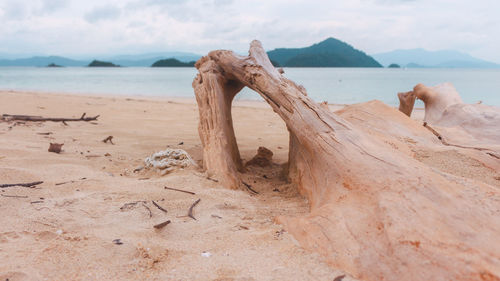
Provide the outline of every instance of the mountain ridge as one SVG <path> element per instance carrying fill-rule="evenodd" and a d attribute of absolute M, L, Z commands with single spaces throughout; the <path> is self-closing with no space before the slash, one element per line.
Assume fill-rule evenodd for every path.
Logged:
<path fill-rule="evenodd" d="M 276 62 L 279 66 L 290 67 L 381 67 L 381 65 L 374 59 L 365 53 L 340 40 L 330 37 L 320 42 L 304 48 L 278 48 L 267 52 L 268 55 L 271 61 Z"/>
<path fill-rule="evenodd" d="M 421 48 L 414 49 L 399 49 L 388 52 L 373 54 L 372 56 L 383 65 L 387 65 L 394 63 L 407 67 L 440 68 L 500 68 L 500 64 L 476 58 L 466 53 L 453 50 L 443 50 L 431 51 Z"/>
<path fill-rule="evenodd" d="M 198 60 L 201 56 L 193 53 L 179 52 L 166 52 L 162 53 L 152 53 L 133 55 L 120 55 L 108 57 L 103 57 L 97 56 L 97 60 L 110 61 L 118 65 L 128 67 L 148 67 L 158 60 L 167 59 L 176 59 L 182 62 L 189 62 Z M 0 59 L 0 66 L 9 66 L 44 67 L 52 63 L 63 66 L 76 67 L 85 67 L 95 59 L 81 59 L 77 60 L 61 56 L 32 56 L 32 57 L 12 59 Z"/>

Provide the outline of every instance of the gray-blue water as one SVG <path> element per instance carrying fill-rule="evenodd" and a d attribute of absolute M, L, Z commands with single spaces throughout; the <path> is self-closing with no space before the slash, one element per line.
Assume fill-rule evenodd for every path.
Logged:
<path fill-rule="evenodd" d="M 392 105 L 398 105 L 396 94 L 403 91 L 409 91 L 418 83 L 433 85 L 444 82 L 452 82 L 466 103 L 473 103 L 480 100 L 486 104 L 500 106 L 500 70 L 496 69 L 377 69 L 371 68 L 285 68 L 285 76 L 294 81 L 305 86 L 310 97 L 319 102 L 325 100 L 331 103 L 354 103 L 377 99 Z M 26 67 L 0 67 L 0 90 L 22 90 L 48 92 L 152 96 L 194 97 L 191 83 L 197 72 L 195 68 L 148 68 L 144 67 L 110 68 L 48 68 Z M 238 95 L 236 99 L 261 99 L 258 95 L 247 89 Z"/>

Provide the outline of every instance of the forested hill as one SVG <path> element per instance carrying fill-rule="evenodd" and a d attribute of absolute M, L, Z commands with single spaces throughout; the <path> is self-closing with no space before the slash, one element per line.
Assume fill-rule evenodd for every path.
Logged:
<path fill-rule="evenodd" d="M 280 48 L 268 52 L 268 56 L 273 63 L 278 66 L 289 67 L 382 67 L 377 61 L 363 52 L 354 48 L 348 44 L 334 38 L 329 38 L 321 42 L 305 48 Z"/>
<path fill-rule="evenodd" d="M 195 61 L 187 62 L 182 62 L 174 58 L 168 58 L 170 59 L 165 59 L 159 60 L 152 64 L 151 67 L 194 67 L 195 63 Z"/>

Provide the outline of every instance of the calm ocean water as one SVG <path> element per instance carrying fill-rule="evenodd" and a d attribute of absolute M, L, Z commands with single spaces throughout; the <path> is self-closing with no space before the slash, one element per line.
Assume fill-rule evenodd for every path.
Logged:
<path fill-rule="evenodd" d="M 354 103 L 377 99 L 394 106 L 398 104 L 396 93 L 403 91 L 409 91 L 418 83 L 433 85 L 444 82 L 449 82 L 453 83 L 466 103 L 473 103 L 481 100 L 486 104 L 500 106 L 500 70 L 490 69 L 384 69 L 362 68 L 285 68 L 285 76 L 306 87 L 310 97 L 317 101 L 322 101 L 326 100 L 331 103 Z M 0 90 L 20 90 L 92 94 L 101 94 L 151 96 L 194 97 L 191 83 L 197 72 L 195 68 L 148 68 L 144 67 L 110 68 L 76 68 L 0 67 Z M 261 99 L 258 95 L 245 88 L 236 99 Z"/>

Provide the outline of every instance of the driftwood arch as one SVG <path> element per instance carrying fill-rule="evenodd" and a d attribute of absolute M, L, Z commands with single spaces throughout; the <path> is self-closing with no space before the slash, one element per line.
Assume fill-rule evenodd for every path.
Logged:
<path fill-rule="evenodd" d="M 203 147 L 203 164 L 209 175 L 217 178 L 223 186 L 234 189 L 242 186 L 239 174 L 243 169 L 232 125 L 231 103 L 235 95 L 245 86 L 259 93 L 285 123 L 290 134 L 289 161 L 289 177 L 311 204 L 310 214 L 301 218 L 280 217 L 279 222 L 306 248 L 324 254 L 330 263 L 364 280 L 500 280 L 500 245 L 498 241 L 500 230 L 500 194 L 497 188 L 481 183 L 463 180 L 435 170 L 414 159 L 406 152 L 396 149 L 398 139 L 409 136 L 431 142 L 435 140 L 435 136 L 421 126 L 414 126 L 410 119 L 398 111 L 375 101 L 355 108 L 356 112 L 367 116 L 361 124 L 350 122 L 316 103 L 308 97 L 304 88 L 285 78 L 273 67 L 260 43 L 253 40 L 248 56 L 239 56 L 228 50 L 212 51 L 196 63 L 199 73 L 193 82 L 200 115 L 199 132 Z M 369 122 L 377 118 L 377 122 Z"/>
<path fill-rule="evenodd" d="M 271 107 L 284 121 L 290 134 L 289 163 L 289 178 L 300 186 L 304 186 L 313 181 L 318 186 L 321 170 L 331 171 L 328 166 L 321 169 L 306 166 L 320 162 L 320 155 L 330 151 L 326 143 L 336 140 L 332 133 L 336 130 L 343 130 L 348 131 L 349 126 L 346 122 L 332 114 L 326 108 L 322 108 L 308 97 L 305 88 L 285 78 L 273 67 L 259 41 L 252 41 L 250 49 L 250 56 L 241 58 L 230 51 L 215 51 L 204 57 L 196 63 L 199 73 L 193 82 L 200 115 L 199 132 L 203 147 L 203 159 L 204 167 L 210 175 L 215 175 L 226 188 L 237 189 L 242 185 L 237 172 L 243 172 L 243 166 L 237 145 L 232 122 L 231 111 L 231 104 L 234 97 L 242 88 L 246 86 L 260 94 Z M 352 130 L 349 138 L 357 139 L 356 133 Z M 312 155 L 319 160 L 307 163 Z M 310 194 L 309 199 L 314 201 L 315 197 Z M 299 191 L 309 193 L 306 188 Z"/>

